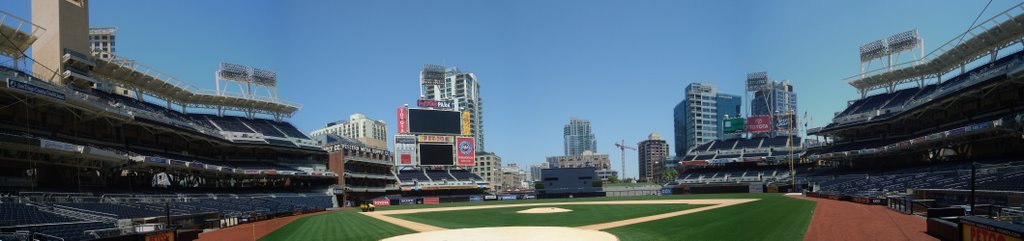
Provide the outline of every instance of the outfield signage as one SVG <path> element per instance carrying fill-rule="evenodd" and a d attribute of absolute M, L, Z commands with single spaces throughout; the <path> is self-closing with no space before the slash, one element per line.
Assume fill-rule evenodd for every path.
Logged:
<path fill-rule="evenodd" d="M 986 219 L 978 217 L 967 216 L 961 218 L 961 240 L 968 241 L 1020 241 L 1024 240 L 1024 229 L 1019 225 L 1014 225 L 1009 223 Z"/>
<path fill-rule="evenodd" d="M 412 135 L 395 135 L 394 143 L 395 153 L 394 157 L 397 165 L 415 165 L 416 160 L 416 136 Z"/>
<path fill-rule="evenodd" d="M 723 127 L 723 133 L 732 133 L 743 132 L 745 129 L 745 119 L 743 118 L 731 118 L 733 119 L 728 119 L 724 120 Z"/>
<path fill-rule="evenodd" d="M 65 100 L 66 96 L 62 93 L 48 89 L 33 85 L 23 82 L 11 79 L 7 79 L 9 89 L 10 88 L 17 89 L 28 92 L 48 97 L 59 100 Z"/>
<path fill-rule="evenodd" d="M 420 135 L 418 136 L 417 136 L 419 144 L 420 143 L 451 143 L 454 141 L 454 137 L 452 136 L 427 135 Z"/>
<path fill-rule="evenodd" d="M 778 130 L 788 130 L 796 128 L 796 116 L 794 115 L 779 115 L 777 116 L 776 117 L 776 122 L 775 129 Z"/>
<path fill-rule="evenodd" d="M 452 101 L 443 101 L 424 99 L 419 99 L 417 102 L 417 106 L 427 108 L 453 109 L 454 107 L 454 102 Z"/>
<path fill-rule="evenodd" d="M 471 112 L 465 111 L 464 110 L 461 114 L 461 134 L 464 135 L 471 135 L 471 124 L 470 126 L 471 120 Z"/>
<path fill-rule="evenodd" d="M 470 137 L 456 137 L 457 159 L 457 165 L 464 166 L 473 166 L 475 163 L 475 147 L 474 138 Z"/>
<path fill-rule="evenodd" d="M 397 111 L 397 125 L 398 133 L 401 134 L 405 134 L 409 132 L 408 112 L 408 108 L 398 108 Z"/>
<path fill-rule="evenodd" d="M 754 133 L 763 133 L 771 131 L 771 125 L 770 116 L 752 116 L 746 119 L 746 128 L 747 132 Z"/>

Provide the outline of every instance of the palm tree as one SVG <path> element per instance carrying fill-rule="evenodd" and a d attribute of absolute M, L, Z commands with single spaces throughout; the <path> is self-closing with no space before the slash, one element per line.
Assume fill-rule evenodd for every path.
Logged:
<path fill-rule="evenodd" d="M 662 177 L 663 182 L 667 182 L 673 180 L 678 174 L 678 172 L 673 168 L 672 168 L 664 171 Z"/>

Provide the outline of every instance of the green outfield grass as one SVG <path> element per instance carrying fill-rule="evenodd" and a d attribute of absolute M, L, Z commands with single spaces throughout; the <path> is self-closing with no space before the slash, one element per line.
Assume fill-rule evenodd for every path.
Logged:
<path fill-rule="evenodd" d="M 606 230 L 623 240 L 802 240 L 814 208 L 815 202 L 785 197 L 780 194 L 709 194 L 702 195 L 645 196 L 641 197 L 554 199 L 439 204 L 435 205 L 416 205 L 381 207 L 377 210 L 463 206 L 528 203 L 623 200 L 759 198 L 758 201 Z M 550 214 L 530 214 L 539 216 L 552 215 L 547 218 L 534 218 L 513 212 L 531 207 L 503 208 L 438 212 L 398 215 L 396 217 L 448 228 L 499 226 L 578 226 L 650 215 L 697 207 L 696 205 L 679 205 L 675 208 L 665 207 L 671 205 L 578 205 L 567 204 L 554 206 L 575 210 L 574 212 Z M 374 240 L 414 232 L 349 210 L 301 218 L 285 226 L 260 240 Z M 607 215 L 619 215 L 614 218 Z"/>
<path fill-rule="evenodd" d="M 517 207 L 439 212 L 430 212 L 409 214 L 391 215 L 394 217 L 451 229 L 456 228 L 490 227 L 501 226 L 560 226 L 571 227 L 602 223 L 659 214 L 704 206 L 700 205 L 663 204 L 659 205 L 563 205 L 541 206 L 537 207 L 556 207 L 573 210 L 571 212 L 542 214 L 523 214 L 515 212 L 536 207 Z"/>
<path fill-rule="evenodd" d="M 376 240 L 399 235 L 414 233 L 414 231 L 366 216 L 358 213 L 358 210 L 345 210 L 301 218 L 292 222 L 260 239 L 262 241 L 284 241 L 288 240 L 319 241 L 362 240 Z"/>
<path fill-rule="evenodd" d="M 790 198 L 779 195 L 767 195 L 742 194 L 740 195 L 728 195 L 727 197 L 742 197 L 761 198 L 759 201 L 705 211 L 691 214 L 604 230 L 617 236 L 621 241 L 637 240 L 802 240 L 810 221 L 816 203 L 811 201 Z M 709 196 L 704 198 L 713 198 Z"/>

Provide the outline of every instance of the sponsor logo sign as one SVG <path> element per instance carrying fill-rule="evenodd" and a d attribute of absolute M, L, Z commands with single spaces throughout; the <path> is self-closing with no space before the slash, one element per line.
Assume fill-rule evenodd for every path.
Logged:
<path fill-rule="evenodd" d="M 423 79 L 423 84 L 430 85 L 441 85 L 445 84 L 445 80 L 443 79 Z"/>
<path fill-rule="evenodd" d="M 146 234 L 145 239 L 145 241 L 174 241 L 174 233 L 170 231 L 166 231 L 164 232 L 158 232 L 154 233 Z"/>
<path fill-rule="evenodd" d="M 998 228 L 969 220 L 965 220 L 961 223 L 962 231 L 962 240 L 969 241 L 1022 241 L 1022 234 L 1016 231 L 1006 229 Z"/>
<path fill-rule="evenodd" d="M 33 85 L 23 82 L 11 79 L 7 79 L 8 83 L 8 87 L 48 97 L 60 100 L 65 100 L 66 96 L 62 93 Z"/>
<path fill-rule="evenodd" d="M 461 114 L 461 134 L 464 135 L 471 135 L 471 124 L 470 126 L 471 118 L 471 112 L 465 111 L 464 110 Z"/>
<path fill-rule="evenodd" d="M 454 102 L 450 101 L 443 101 L 424 99 L 421 99 L 417 100 L 417 106 L 422 107 L 429 108 L 433 108 L 450 109 L 454 108 Z"/>
<path fill-rule="evenodd" d="M 478 202 L 483 201 L 483 196 L 477 195 L 472 195 L 474 196 L 470 196 L 469 200 L 472 202 Z"/>
<path fill-rule="evenodd" d="M 769 116 L 753 116 L 746 119 L 746 126 L 747 132 L 754 133 L 763 133 L 771 131 L 770 118 Z"/>
<path fill-rule="evenodd" d="M 475 155 L 475 148 L 474 139 L 471 137 L 456 137 L 457 159 L 457 165 L 463 165 L 470 166 L 474 165 Z"/>
<path fill-rule="evenodd" d="M 416 136 L 410 135 L 396 135 L 394 140 L 395 142 L 394 146 L 395 150 L 395 157 L 397 165 L 415 165 L 416 155 Z"/>
<path fill-rule="evenodd" d="M 726 133 L 732 133 L 743 132 L 745 128 L 744 121 L 746 120 L 743 118 L 731 118 L 733 119 L 728 119 L 724 120 L 723 127 L 723 132 Z"/>
<path fill-rule="evenodd" d="M 397 117 L 398 133 L 402 134 L 410 132 L 409 131 L 408 112 L 408 108 L 398 108 L 397 111 Z"/>
<path fill-rule="evenodd" d="M 439 198 L 437 197 L 424 197 L 423 200 L 423 204 L 438 204 L 439 202 Z"/>
<path fill-rule="evenodd" d="M 777 116 L 776 117 L 776 130 L 788 130 L 796 128 L 796 119 L 795 115 L 779 115 Z"/>
<path fill-rule="evenodd" d="M 452 136 L 427 135 L 419 135 L 418 138 L 418 142 L 423 143 L 451 143 L 454 141 L 454 137 Z"/>
<path fill-rule="evenodd" d="M 390 206 L 390 200 L 386 199 L 382 199 L 384 200 L 373 200 L 372 203 L 373 205 L 378 206 Z"/>

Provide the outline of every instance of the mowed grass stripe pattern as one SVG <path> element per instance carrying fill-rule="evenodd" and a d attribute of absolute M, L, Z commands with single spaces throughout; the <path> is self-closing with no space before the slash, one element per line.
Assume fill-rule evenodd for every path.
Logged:
<path fill-rule="evenodd" d="M 791 198 L 773 194 L 730 194 L 731 198 L 744 197 L 760 198 L 759 201 L 721 208 L 675 217 L 636 224 L 610 229 L 604 231 L 614 234 L 622 241 L 639 240 L 802 240 L 810 221 L 816 202 Z M 716 198 L 710 195 L 700 195 L 704 198 Z"/>
<path fill-rule="evenodd" d="M 553 199 L 464 203 L 448 203 L 433 205 L 414 205 L 382 207 L 377 210 L 388 209 L 429 208 L 449 206 L 465 206 L 528 203 L 588 201 L 675 199 L 710 199 L 757 198 L 762 200 L 727 207 L 605 230 L 624 240 L 801 240 L 808 226 L 815 203 L 810 201 L 786 197 L 779 194 L 701 194 L 689 195 L 599 198 Z M 358 213 L 358 210 L 348 210 L 302 218 L 277 230 L 260 240 L 375 240 L 414 232 Z M 446 217 L 441 213 L 432 213 L 441 217 Z"/>
<path fill-rule="evenodd" d="M 376 240 L 399 235 L 414 233 L 414 231 L 357 213 L 359 210 L 344 210 L 299 219 L 263 237 L 260 241 L 279 241 L 292 240 L 315 241 L 366 240 Z"/>
<path fill-rule="evenodd" d="M 454 211 L 435 212 L 389 215 L 393 217 L 450 229 L 457 228 L 491 227 L 508 226 L 553 226 L 572 227 L 616 221 L 633 218 L 648 216 L 700 207 L 706 205 L 666 204 L 643 204 L 639 205 L 617 204 L 600 204 L 596 205 L 560 205 L 500 208 Z M 557 207 L 572 210 L 571 212 L 541 214 L 527 214 L 517 213 L 517 211 L 542 207 Z"/>

